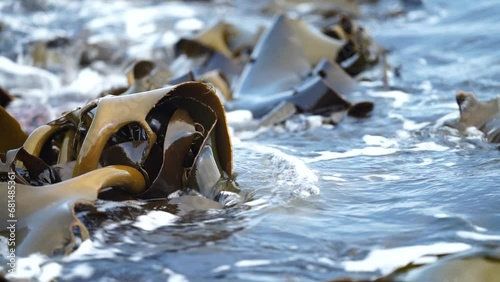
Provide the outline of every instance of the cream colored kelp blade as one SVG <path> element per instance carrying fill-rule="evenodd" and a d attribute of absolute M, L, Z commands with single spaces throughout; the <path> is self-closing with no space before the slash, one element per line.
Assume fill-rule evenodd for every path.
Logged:
<path fill-rule="evenodd" d="M 408 273 L 397 278 L 396 281 L 412 282 L 429 281 L 450 281 L 473 282 L 479 281 L 484 282 L 496 282 L 500 281 L 500 250 L 498 247 L 496 250 L 482 251 L 473 251 L 463 254 L 453 255 L 440 260 L 435 263 L 410 270 Z"/>
<path fill-rule="evenodd" d="M 261 32 L 260 28 L 251 29 L 242 25 L 238 26 L 234 24 L 220 21 L 192 36 L 188 36 L 183 38 L 176 43 L 175 50 L 177 54 L 185 54 L 189 57 L 195 57 L 207 52 L 209 50 L 217 52 L 229 58 L 235 57 L 244 50 L 251 50 L 259 38 Z"/>
<path fill-rule="evenodd" d="M 88 232 L 81 222 L 75 217 L 73 209 L 76 202 L 94 202 L 97 198 L 99 191 L 106 187 L 122 187 L 133 193 L 144 192 L 145 184 L 142 174 L 130 167 L 124 166 L 107 166 L 90 172 L 80 176 L 60 183 L 37 187 L 15 183 L 16 195 L 16 210 L 15 217 L 17 221 L 16 227 L 17 231 L 17 245 L 16 249 L 17 255 L 25 256 L 35 252 L 50 254 L 57 248 L 62 248 L 67 254 L 75 245 L 75 237 L 73 233 L 73 228 L 78 227 L 82 239 L 88 238 Z M 9 197 L 7 182 L 0 182 L 0 203 L 6 208 Z M 0 233 L 6 233 L 9 226 L 9 216 L 8 212 L 1 212 L 0 217 Z"/>
<path fill-rule="evenodd" d="M 461 91 L 458 91 L 456 98 L 460 111 L 460 117 L 456 125 L 459 130 L 465 130 L 469 127 L 475 127 L 484 132 L 488 141 L 495 143 L 500 143 L 500 96 L 487 102 L 482 102 L 477 99 L 474 94 Z"/>

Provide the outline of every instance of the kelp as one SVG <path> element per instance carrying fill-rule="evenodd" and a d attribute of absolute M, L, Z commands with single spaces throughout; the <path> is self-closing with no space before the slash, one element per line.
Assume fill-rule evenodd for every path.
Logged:
<path fill-rule="evenodd" d="M 235 101 L 228 104 L 228 108 L 235 109 L 244 108 L 252 111 L 254 117 L 261 117 L 267 114 L 283 101 L 288 101 L 295 105 L 299 112 L 328 115 L 340 111 L 348 111 L 352 105 L 342 96 L 361 90 L 353 79 L 335 62 L 346 41 L 333 39 L 323 34 L 318 30 L 299 19 L 293 19 L 282 15 L 277 17 L 271 28 L 263 36 L 254 50 L 249 64 L 245 67 L 239 83 L 234 91 Z M 373 104 L 369 105 L 365 103 L 364 114 L 357 114 L 360 108 L 352 112 L 354 116 L 361 116 L 371 111 Z"/>
<path fill-rule="evenodd" d="M 238 26 L 224 21 L 219 21 L 205 29 L 191 36 L 187 36 L 179 40 L 175 46 L 175 51 L 177 55 L 181 54 L 185 54 L 189 57 L 195 57 L 208 52 L 214 51 L 223 55 L 229 58 L 233 58 L 237 57 L 243 53 L 251 51 L 258 39 L 263 29 L 258 28 L 253 31 L 242 26 Z"/>
<path fill-rule="evenodd" d="M 127 86 L 113 89 L 102 92 L 99 96 L 103 97 L 107 95 L 125 95 L 148 91 L 164 87 L 169 81 L 173 74 L 168 69 L 159 66 L 151 60 L 139 60 L 132 63 L 126 68 Z"/>
<path fill-rule="evenodd" d="M 500 248 L 493 248 L 491 249 L 484 249 L 480 250 L 476 249 L 467 251 L 457 254 L 440 256 L 437 261 L 429 264 L 423 264 L 411 263 L 394 271 L 394 272 L 388 275 L 371 281 L 383 282 L 400 281 L 400 282 L 441 281 L 454 281 L 473 282 L 477 281 L 490 282 L 496 282 L 500 276 Z"/>
<path fill-rule="evenodd" d="M 0 154 L 5 154 L 9 150 L 21 147 L 24 142 L 27 138 L 27 136 L 21 128 L 20 124 L 2 107 L 0 107 L 0 131 L 3 137 L 0 140 Z"/>
<path fill-rule="evenodd" d="M 223 107 L 213 88 L 209 85 L 197 82 L 189 82 L 141 93 L 115 96 L 109 95 L 95 100 L 35 130 L 24 143 L 22 148 L 8 151 L 0 168 L 2 179 L 0 190 L 0 201 L 7 203 L 7 173 L 14 172 L 16 184 L 20 241 L 18 251 L 24 255 L 36 251 L 50 254 L 56 247 L 67 253 L 73 249 L 76 237 L 88 238 L 88 231 L 75 215 L 74 206 L 81 202 L 92 204 L 104 188 L 105 198 L 113 200 L 140 199 L 147 200 L 164 199 L 178 191 L 198 191 L 197 197 L 205 196 L 212 207 L 221 205 L 214 201 L 223 190 L 235 191 L 231 181 L 232 173 L 232 151 Z M 5 223 L 8 215 L 4 210 L 0 215 Z M 176 200 L 171 201 L 195 203 L 192 199 Z M 1 232 L 6 232 L 6 226 L 2 226 Z"/>
<path fill-rule="evenodd" d="M 353 76 L 357 75 L 372 66 L 378 63 L 383 51 L 381 47 L 370 37 L 366 30 L 357 24 L 349 17 L 345 15 L 341 15 L 338 17 L 334 17 L 332 22 L 322 25 L 322 32 L 332 38 L 339 40 L 343 40 L 347 42 L 337 57 L 337 62 L 342 65 L 342 66 L 347 73 Z"/>
<path fill-rule="evenodd" d="M 0 88 L 0 107 L 1 107 L 5 108 L 13 99 L 13 98 L 6 90 L 1 87 Z"/>
<path fill-rule="evenodd" d="M 496 143 L 500 143 L 500 97 L 495 98 L 485 102 L 480 101 L 471 93 L 462 91 L 458 91 L 456 95 L 456 100 L 459 107 L 460 115 L 459 119 L 452 124 L 448 124 L 464 132 L 468 127 L 475 127 L 483 132 L 489 142 Z"/>
<path fill-rule="evenodd" d="M 194 35 L 182 38 L 174 47 L 179 61 L 195 62 L 189 74 L 176 78 L 173 82 L 186 81 L 178 79 L 201 79 L 215 85 L 226 101 L 226 107 L 231 110 L 242 109 L 250 110 L 255 118 L 262 118 L 262 124 L 270 124 L 269 112 L 281 112 L 274 109 L 284 102 L 289 102 L 295 106 L 298 112 L 329 115 L 335 114 L 334 123 L 340 121 L 343 115 L 337 112 L 351 113 L 352 116 L 363 117 L 372 110 L 373 105 L 370 101 L 354 105 L 342 97 L 360 89 L 350 76 L 355 75 L 377 63 L 381 50 L 364 30 L 347 16 L 339 14 L 326 16 L 326 21 L 312 25 L 299 18 L 294 18 L 284 14 L 278 15 L 270 26 L 262 34 L 259 32 L 244 44 L 238 35 L 242 34 L 241 28 L 229 23 L 219 22 Z M 318 74 L 327 64 L 332 76 L 325 78 L 319 77 Z M 234 46 L 246 46 L 247 51 L 252 50 L 251 56 L 247 56 Z M 346 2 L 347 6 L 356 4 Z"/>
<path fill-rule="evenodd" d="M 498 281 L 500 277 L 500 249 L 496 249 L 483 251 L 471 251 L 461 254 L 446 257 L 434 263 L 411 270 L 402 276 L 399 280 L 407 282 L 428 281 L 454 281 L 473 282 L 477 281 L 490 282 Z"/>
<path fill-rule="evenodd" d="M 143 176 L 136 170 L 127 166 L 108 166 L 67 181 L 39 187 L 16 183 L 16 219 L 17 245 L 16 249 L 17 255 L 24 256 L 34 252 L 39 252 L 50 255 L 55 249 L 62 249 L 64 253 L 69 253 L 76 245 L 75 226 L 78 230 L 79 237 L 84 240 L 90 237 L 87 230 L 75 216 L 73 208 L 76 203 L 83 202 L 91 203 L 97 199 L 100 190 L 110 186 L 128 188 L 133 194 L 141 191 L 145 188 Z M 0 201 L 7 207 L 7 182 L 0 182 Z M 2 221 L 0 228 L 0 234 L 7 232 L 8 222 L 7 212 L 1 212 L 0 217 Z"/>

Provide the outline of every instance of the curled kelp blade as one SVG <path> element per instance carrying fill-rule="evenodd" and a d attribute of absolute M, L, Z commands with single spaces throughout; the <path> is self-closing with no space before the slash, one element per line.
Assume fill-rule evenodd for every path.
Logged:
<path fill-rule="evenodd" d="M 20 124 L 2 107 L 0 107 L 0 133 L 3 135 L 0 139 L 0 154 L 5 153 L 9 150 L 21 147 L 27 138 L 27 136 L 21 128 Z"/>
<path fill-rule="evenodd" d="M 397 281 L 413 282 L 422 281 L 454 281 L 473 282 L 477 281 L 490 282 L 495 282 L 500 280 L 500 248 L 491 250 L 485 251 L 470 251 L 463 254 L 452 255 L 436 262 L 425 266 L 415 268 L 402 275 L 397 276 Z"/>
<path fill-rule="evenodd" d="M 146 116 L 162 96 L 166 94 L 170 88 L 164 88 L 153 91 L 135 94 L 120 96 L 108 96 L 101 98 L 97 101 L 97 106 L 95 109 L 95 115 L 83 141 L 76 160 L 75 169 L 73 175 L 76 176 L 83 174 L 97 168 L 100 157 L 107 143 L 111 136 L 124 126 L 133 123 L 139 124 L 145 131 L 148 138 L 148 149 L 143 155 L 144 160 L 152 146 L 156 141 L 156 135 L 146 121 Z"/>
<path fill-rule="evenodd" d="M 189 188 L 201 191 L 204 196 L 213 199 L 217 193 L 203 193 L 215 186 L 205 177 L 198 182 L 192 182 L 190 176 L 197 170 L 198 160 L 201 155 L 205 155 L 205 147 L 214 144 L 212 152 L 214 156 L 212 157 L 216 164 L 217 179 L 222 178 L 228 180 L 231 175 L 231 150 L 228 136 L 227 127 L 222 126 L 221 122 L 226 120 L 223 115 L 220 120 L 216 111 L 224 115 L 220 102 L 216 103 L 217 96 L 209 86 L 201 96 L 190 96 L 186 93 L 195 93 L 200 91 L 193 91 L 179 92 L 178 96 L 174 90 L 169 96 L 165 96 L 155 107 L 148 116 L 151 123 L 160 124 L 161 117 L 173 112 L 168 124 L 157 129 L 158 135 L 164 137 L 163 156 L 162 167 L 153 183 L 144 194 L 138 196 L 142 198 L 164 198 L 173 192 Z M 156 175 L 149 168 L 153 167 L 149 157 L 144 164 L 150 176 Z M 229 144 L 229 147 L 221 146 L 221 143 Z M 160 133 L 165 130 L 166 134 Z"/>
<path fill-rule="evenodd" d="M 14 173 L 16 175 L 16 179 L 21 183 L 30 184 L 34 186 L 40 186 L 60 182 L 61 180 L 58 173 L 52 167 L 48 165 L 41 159 L 29 154 L 22 147 L 20 148 L 8 151 L 5 156 L 5 162 L 0 161 L 0 173 L 5 175 L 10 172 Z M 15 162 L 20 160 L 26 169 L 27 174 L 22 174 L 17 170 L 15 168 Z"/>
<path fill-rule="evenodd" d="M 219 163 L 218 156 L 212 143 L 216 139 L 212 136 L 209 137 L 203 145 L 198 155 L 197 155 L 192 168 L 188 176 L 189 180 L 189 187 L 197 190 L 201 194 L 209 199 L 215 199 L 218 194 L 224 189 L 224 183 L 228 181 L 227 176 L 223 176 Z"/>
<path fill-rule="evenodd" d="M 145 191 L 145 183 L 142 174 L 133 168 L 125 166 L 108 166 L 90 172 L 75 178 L 60 183 L 37 187 L 21 184 L 16 184 L 16 195 L 17 243 L 16 250 L 18 255 L 25 256 L 34 252 L 40 252 L 46 254 L 51 254 L 55 248 L 61 248 L 69 252 L 75 244 L 74 227 L 78 228 L 82 239 L 88 238 L 88 231 L 75 216 L 73 209 L 75 202 L 91 202 L 95 201 L 100 190 L 106 187 L 122 187 L 135 194 Z M 7 206 L 8 196 L 7 182 L 0 182 L 0 202 L 3 206 Z M 7 232 L 9 215 L 6 209 L 0 213 L 0 232 Z"/>
<path fill-rule="evenodd" d="M 159 173 L 147 191 L 139 196 L 142 198 L 154 199 L 152 198 L 165 198 L 170 194 L 185 187 L 183 179 L 185 176 L 185 165 L 186 161 L 189 157 L 191 146 L 197 132 L 194 121 L 186 110 L 181 108 L 176 110 L 168 122 L 164 138 L 163 149 L 163 159 Z"/>
<path fill-rule="evenodd" d="M 191 98 L 205 105 L 209 108 L 216 114 L 217 120 L 213 127 L 213 134 L 217 141 L 214 146 L 217 151 L 217 156 L 220 162 L 221 167 L 223 171 L 228 177 L 232 176 L 233 171 L 232 154 L 232 147 L 227 124 L 224 108 L 220 100 L 211 86 L 203 83 L 192 82 L 188 82 L 179 85 L 172 89 L 172 91 L 168 94 L 173 97 L 180 97 Z M 190 111 L 190 115 L 196 120 L 196 115 Z M 209 128 L 205 128 L 206 132 Z"/>

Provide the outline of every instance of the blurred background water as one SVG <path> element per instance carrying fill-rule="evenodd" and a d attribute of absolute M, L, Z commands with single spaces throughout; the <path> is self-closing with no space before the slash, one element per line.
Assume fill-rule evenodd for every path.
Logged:
<path fill-rule="evenodd" d="M 445 119 L 459 116 L 454 94 L 460 89 L 474 92 L 483 101 L 500 94 L 500 58 L 497 48 L 500 44 L 500 6 L 497 0 L 466 1 L 424 0 L 423 6 L 394 17 L 380 17 L 403 4 L 397 1 L 384 1 L 378 6 L 363 6 L 364 17 L 359 20 L 381 45 L 388 49 L 388 60 L 398 71 L 390 79 L 391 90 L 384 89 L 379 81 L 361 83 L 368 89 L 366 98 L 375 102 L 375 109 L 371 117 L 364 119 L 347 118 L 337 126 L 306 127 L 303 120 L 296 118 L 286 124 L 251 136 L 244 132 L 236 132 L 234 138 L 235 169 L 240 189 L 253 193 L 253 200 L 233 208 L 192 213 L 172 219 L 163 213 L 146 213 L 126 219 L 117 218 L 95 229 L 93 239 L 69 257 L 44 257 L 35 255 L 20 261 L 21 277 L 38 276 L 41 280 L 57 276 L 62 280 L 123 281 L 238 281 L 313 281 L 346 278 L 369 279 L 385 274 L 425 254 L 457 252 L 472 248 L 485 249 L 500 246 L 500 152 L 495 145 L 487 144 L 480 135 L 463 135 L 442 125 Z M 13 62 L 38 66 L 32 55 L 33 42 L 56 35 L 73 39 L 84 38 L 91 42 L 110 42 L 113 57 L 148 58 L 168 62 L 173 56 L 164 46 L 174 43 L 180 35 L 222 17 L 248 25 L 271 20 L 254 12 L 266 2 L 220 1 L 214 6 L 199 2 L 129 1 L 41 1 L 5 1 L 1 2 L 0 75 L 2 85 L 23 98 L 11 106 L 16 117 L 22 117 L 30 107 L 37 109 L 44 122 L 98 94 L 102 90 L 126 81 L 121 69 L 109 68 L 102 72 L 77 68 L 77 43 L 63 56 L 64 64 L 40 65 L 48 73 L 8 66 Z"/>

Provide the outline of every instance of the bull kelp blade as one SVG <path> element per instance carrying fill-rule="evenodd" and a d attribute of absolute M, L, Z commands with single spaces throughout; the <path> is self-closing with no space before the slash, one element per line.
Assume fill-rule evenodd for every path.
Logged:
<path fill-rule="evenodd" d="M 160 88 L 167 84 L 172 74 L 167 70 L 156 65 L 154 62 L 146 60 L 140 60 L 135 62 L 131 65 L 127 71 L 127 79 L 129 86 L 127 90 L 122 93 L 118 93 L 118 95 L 126 95 L 138 93 L 152 90 Z"/>
<path fill-rule="evenodd" d="M 327 59 L 323 59 L 317 65 L 312 72 L 302 84 L 296 88 L 296 94 L 289 98 L 289 101 L 295 104 L 301 111 L 313 113 L 330 112 L 336 112 L 345 110 L 349 108 L 351 104 L 343 97 L 359 89 L 354 80 L 348 75 L 342 69 L 338 64 Z"/>
<path fill-rule="evenodd" d="M 227 124 L 224 108 L 220 100 L 212 87 L 204 83 L 190 82 L 186 82 L 175 87 L 169 94 L 173 97 L 179 96 L 192 98 L 197 101 L 207 106 L 216 113 L 216 123 L 214 127 L 214 135 L 217 141 L 215 146 L 217 151 L 217 155 L 222 169 L 226 174 L 227 176 L 231 176 L 233 171 L 232 154 L 232 146 Z M 192 113 L 189 114 L 196 120 L 196 116 Z"/>
<path fill-rule="evenodd" d="M 164 154 L 162 166 L 158 175 L 148 190 L 140 197 L 147 198 L 165 198 L 171 193 L 183 188 L 184 164 L 186 158 L 188 154 L 195 135 L 197 132 L 195 128 L 194 122 L 187 111 L 182 109 L 177 109 L 168 122 L 163 148 Z"/>
<path fill-rule="evenodd" d="M 201 194 L 209 199 L 213 199 L 217 196 L 221 189 L 216 185 L 221 179 L 221 175 L 216 158 L 216 155 L 213 151 L 211 139 L 209 139 L 201 150 L 199 154 L 196 159 L 190 174 L 190 181 Z"/>
<path fill-rule="evenodd" d="M 6 153 L 9 150 L 21 147 L 27 138 L 26 132 L 24 133 L 19 124 L 3 107 L 0 107 L 0 133 L 2 136 L 0 139 L 0 154 Z"/>
<path fill-rule="evenodd" d="M 90 126 L 77 158 L 75 168 L 73 175 L 77 176 L 97 168 L 99 159 L 106 144 L 110 137 L 122 127 L 133 122 L 139 123 L 144 129 L 148 137 L 149 145 L 149 150 L 156 140 L 156 136 L 145 119 L 147 114 L 154 106 L 171 88 L 164 88 L 157 90 L 135 94 L 122 96 L 110 96 L 104 97 L 98 100 L 95 116 Z"/>
<path fill-rule="evenodd" d="M 335 60 L 346 41 L 333 39 L 324 34 L 318 29 L 312 26 L 301 19 L 294 19 L 286 18 L 287 24 L 292 31 L 294 35 L 301 44 L 304 54 L 311 65 L 316 65 L 320 60 L 325 59 Z"/>
<path fill-rule="evenodd" d="M 185 51 L 190 49 L 189 45 L 198 44 L 220 53 L 229 58 L 234 57 L 226 42 L 226 35 L 228 31 L 228 25 L 223 22 L 218 22 L 193 37 L 181 39 L 176 45 L 177 52 L 179 53 L 184 50 Z"/>
<path fill-rule="evenodd" d="M 477 281 L 488 282 L 496 282 L 500 281 L 500 248 L 495 249 L 497 250 L 468 252 L 464 254 L 453 255 L 445 258 L 435 263 L 417 268 L 410 271 L 401 279 L 396 280 L 398 281 L 412 282 L 427 281 L 454 281 L 473 282 Z"/>
<path fill-rule="evenodd" d="M 20 235 L 17 239 L 17 254 L 23 256 L 36 252 L 51 254 L 55 248 L 63 248 L 67 243 L 71 247 L 75 244 L 73 232 L 73 227 L 79 227 L 82 239 L 88 238 L 88 232 L 83 224 L 75 217 L 73 207 L 76 202 L 92 202 L 96 200 L 100 190 L 106 187 L 122 187 L 135 194 L 145 191 L 145 182 L 141 173 L 131 167 L 123 166 L 108 166 L 90 172 L 75 178 L 55 184 L 38 187 L 16 184 L 16 199 L 17 207 L 15 216 L 18 221 L 16 226 Z M 0 187 L 0 203 L 5 207 L 8 201 L 8 189 L 6 182 L 1 182 Z M 0 232 L 7 232 L 9 215 L 6 208 L 0 214 Z"/>
<path fill-rule="evenodd" d="M 28 137 L 24 143 L 23 148 L 30 154 L 34 156 L 39 157 L 42 149 L 46 142 L 56 133 L 62 130 L 62 126 L 58 125 L 42 125 L 34 130 Z"/>
<path fill-rule="evenodd" d="M 235 91 L 235 98 L 240 98 L 251 95 L 253 100 L 258 100 L 259 96 L 265 97 L 271 94 L 288 91 L 305 77 L 311 69 L 311 65 L 307 60 L 303 52 L 301 44 L 295 36 L 287 18 L 282 15 L 276 18 L 273 24 L 261 37 L 251 56 L 251 60 L 244 69 L 239 82 Z"/>
<path fill-rule="evenodd" d="M 462 91 L 458 91 L 456 95 L 456 100 L 460 110 L 460 117 L 458 126 L 460 130 L 464 130 L 472 126 L 476 127 L 479 129 L 485 125 L 489 121 L 496 118 L 500 118 L 500 97 L 491 100 L 486 102 L 482 102 L 477 99 L 473 93 L 466 92 Z"/>

